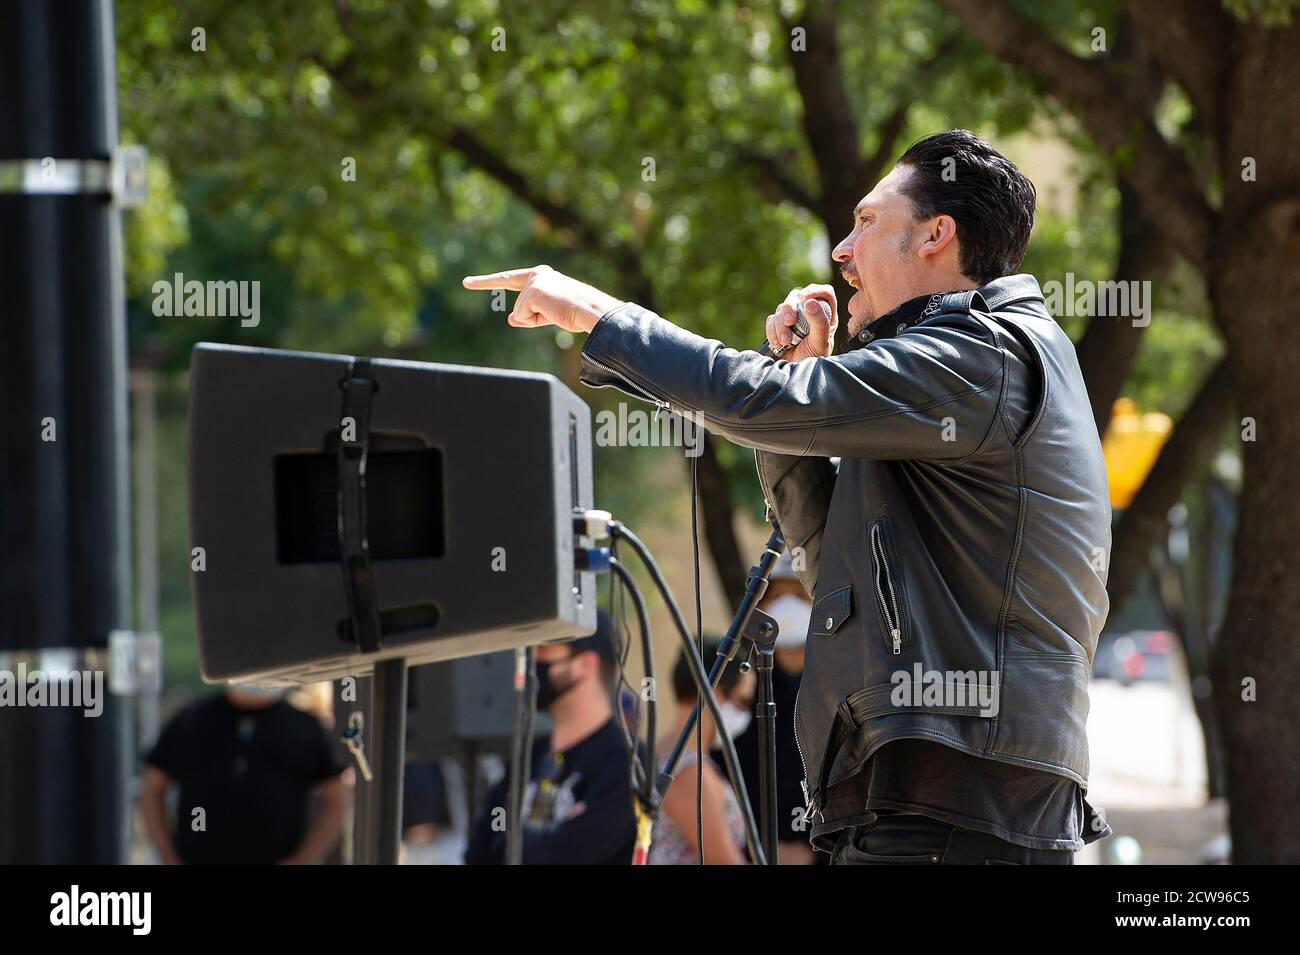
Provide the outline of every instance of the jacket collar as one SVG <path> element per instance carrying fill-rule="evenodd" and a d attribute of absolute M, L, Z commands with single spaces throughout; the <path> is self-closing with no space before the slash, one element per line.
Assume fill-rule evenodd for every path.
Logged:
<path fill-rule="evenodd" d="M 1029 274 L 1017 274 L 998 278 L 977 289 L 949 293 L 943 297 L 943 310 L 967 310 L 974 307 L 991 313 L 1015 302 L 1035 299 L 1042 300 L 1043 296 L 1036 278 Z"/>
<path fill-rule="evenodd" d="M 884 315 L 872 321 L 857 334 L 848 340 L 845 350 L 849 351 L 863 346 L 879 338 L 892 338 L 913 324 L 927 318 L 939 310 L 944 296 L 940 293 L 917 296 L 903 303 Z"/>
<path fill-rule="evenodd" d="M 1028 274 L 1017 274 L 998 278 L 979 288 L 918 296 L 908 300 L 884 315 L 874 320 L 846 343 L 845 351 L 852 351 L 880 338 L 892 338 L 909 327 L 941 311 L 964 311 L 974 308 L 991 312 L 1017 301 L 1044 298 L 1035 276 Z"/>

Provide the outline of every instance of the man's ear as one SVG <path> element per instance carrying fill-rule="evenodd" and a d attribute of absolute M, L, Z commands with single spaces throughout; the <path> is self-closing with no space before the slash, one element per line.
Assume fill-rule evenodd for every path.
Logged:
<path fill-rule="evenodd" d="M 955 221 L 950 215 L 942 214 L 935 217 L 930 221 L 927 233 L 918 249 L 918 255 L 925 257 L 938 255 L 951 245 L 952 251 L 957 252 L 957 226 Z"/>

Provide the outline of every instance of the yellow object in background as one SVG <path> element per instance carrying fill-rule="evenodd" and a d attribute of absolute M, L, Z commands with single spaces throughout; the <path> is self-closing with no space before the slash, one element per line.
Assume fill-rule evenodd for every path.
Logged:
<path fill-rule="evenodd" d="M 1140 413 L 1132 399 L 1121 397 L 1114 402 L 1111 420 L 1102 440 L 1103 451 L 1108 477 L 1110 501 L 1113 508 L 1122 508 L 1128 505 L 1150 471 L 1173 427 L 1172 419 L 1159 412 Z"/>

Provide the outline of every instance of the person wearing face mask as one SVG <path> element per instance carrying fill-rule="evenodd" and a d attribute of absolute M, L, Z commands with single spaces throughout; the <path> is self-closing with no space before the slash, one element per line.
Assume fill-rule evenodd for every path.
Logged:
<path fill-rule="evenodd" d="M 786 551 L 774 567 L 769 586 L 758 606 L 778 622 L 778 631 L 773 674 L 773 694 L 777 712 L 776 735 L 777 803 L 779 864 L 818 864 L 825 860 L 809 845 L 806 827 L 797 829 L 804 805 L 800 782 L 804 774 L 794 733 L 794 708 L 804 668 L 804 653 L 812 605 L 795 571 L 790 555 Z M 755 818 L 759 818 L 759 739 L 756 725 L 751 724 L 745 733 L 734 740 Z"/>
<path fill-rule="evenodd" d="M 628 753 L 613 707 L 613 689 L 617 672 L 607 613 L 598 611 L 597 632 L 591 636 L 563 643 L 545 644 L 536 647 L 537 707 L 552 715 L 552 732 L 534 742 L 523 806 L 522 864 L 630 864 L 637 834 Z M 487 794 L 465 852 L 465 863 L 472 865 L 505 863 L 509 777 L 501 779 Z"/>
<path fill-rule="evenodd" d="M 313 864 L 322 862 L 339 840 L 347 800 L 342 775 L 347 766 L 341 745 L 331 737 L 318 718 L 288 703 L 283 690 L 236 684 L 190 704 L 170 721 L 145 759 L 139 804 L 146 831 L 162 864 Z M 173 783 L 179 788 L 173 825 L 167 818 L 166 796 Z M 318 810 L 311 814 L 314 791 Z"/>
<path fill-rule="evenodd" d="M 648 863 L 660 865 L 691 865 L 700 862 L 699 829 L 702 823 L 705 864 L 748 864 L 742 812 L 727 777 L 707 758 L 697 765 L 697 750 L 693 733 L 679 761 L 675 779 L 662 801 L 661 811 L 654 824 Z M 714 692 L 726 729 L 733 739 L 746 731 L 751 719 L 756 680 L 752 672 L 742 674 L 735 663 L 728 666 Z M 676 704 L 675 719 L 657 741 L 656 750 L 666 758 L 686 723 L 697 700 L 697 689 L 685 656 L 680 653 L 673 671 L 673 687 Z M 721 742 L 707 709 L 701 717 L 702 744 L 706 751 L 720 747 Z M 720 639 L 706 636 L 703 657 L 705 672 L 711 670 Z M 703 793 L 697 804 L 697 793 Z"/>

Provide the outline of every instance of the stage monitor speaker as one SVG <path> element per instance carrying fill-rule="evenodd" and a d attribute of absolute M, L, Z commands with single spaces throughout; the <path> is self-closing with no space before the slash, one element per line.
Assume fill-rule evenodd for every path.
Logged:
<path fill-rule="evenodd" d="M 469 753 L 508 755 L 513 735 L 516 700 L 513 687 L 515 655 L 511 650 L 414 667 L 409 671 L 406 756 L 408 760 L 430 760 L 448 756 L 463 757 Z M 535 716 L 534 735 L 550 732 L 551 720 L 546 712 L 540 711 Z"/>
<path fill-rule="evenodd" d="M 597 621 L 594 573 L 575 570 L 574 548 L 592 543 L 573 532 L 573 513 L 592 506 L 590 412 L 586 404 L 550 374 L 199 343 L 192 355 L 189 420 L 189 501 L 192 582 L 201 668 L 205 680 L 291 685 L 371 672 L 375 660 L 402 657 L 418 664 L 591 634 Z"/>

